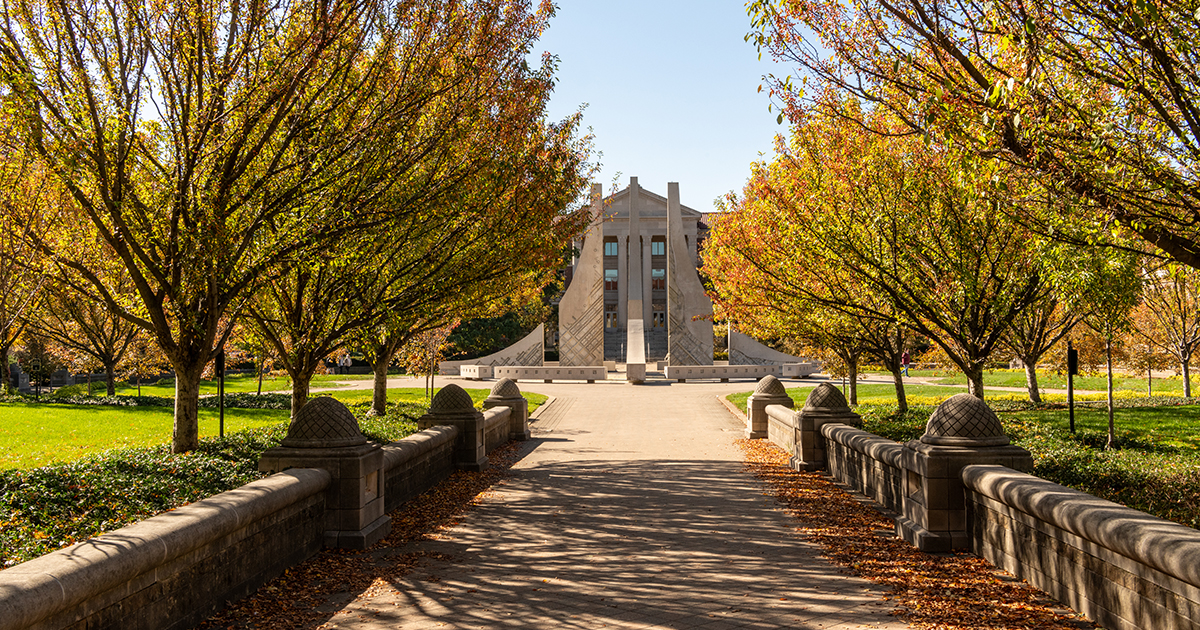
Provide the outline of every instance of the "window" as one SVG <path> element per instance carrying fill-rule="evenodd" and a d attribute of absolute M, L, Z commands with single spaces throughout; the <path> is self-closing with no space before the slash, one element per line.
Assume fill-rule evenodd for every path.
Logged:
<path fill-rule="evenodd" d="M 663 305 L 659 304 L 653 304 L 652 321 L 652 329 L 666 329 L 666 324 L 665 312 L 663 309 Z"/>
<path fill-rule="evenodd" d="M 617 304 L 605 304 L 605 317 L 604 319 L 606 328 L 615 329 L 618 327 L 617 309 Z"/>
<path fill-rule="evenodd" d="M 666 289 L 665 269 L 652 269 L 651 276 L 651 285 L 652 290 L 659 291 Z"/>
<path fill-rule="evenodd" d="M 651 242 L 651 252 L 652 256 L 661 256 L 665 255 L 665 241 L 660 241 L 656 240 Z"/>
<path fill-rule="evenodd" d="M 618 286 L 618 269 L 604 269 L 604 290 L 617 290 Z"/>
<path fill-rule="evenodd" d="M 606 241 L 604 244 L 604 256 L 617 256 L 618 252 L 618 245 L 616 241 Z"/>

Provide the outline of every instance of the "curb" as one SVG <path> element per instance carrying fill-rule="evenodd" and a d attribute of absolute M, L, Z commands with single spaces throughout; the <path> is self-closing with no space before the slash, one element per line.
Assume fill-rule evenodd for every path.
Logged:
<path fill-rule="evenodd" d="M 739 422 L 745 422 L 745 413 L 739 409 L 723 395 L 717 395 L 716 398 Z"/>
<path fill-rule="evenodd" d="M 548 396 L 547 400 L 538 407 L 529 417 L 529 421 L 532 422 L 540 418 L 544 410 L 551 406 L 557 399 L 555 396 Z"/>

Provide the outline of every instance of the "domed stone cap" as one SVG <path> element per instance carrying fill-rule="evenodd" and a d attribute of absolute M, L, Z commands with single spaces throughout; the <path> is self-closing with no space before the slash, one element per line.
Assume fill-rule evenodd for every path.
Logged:
<path fill-rule="evenodd" d="M 936 408 L 927 424 L 926 431 L 920 441 L 932 445 L 981 447 L 1009 445 L 1010 439 L 1004 434 L 1000 421 L 996 415 L 984 401 L 968 393 L 962 393 L 949 398 Z"/>
<path fill-rule="evenodd" d="M 847 401 L 842 392 L 836 387 L 828 383 L 822 383 L 813 389 L 808 396 L 804 407 L 804 411 L 812 411 L 816 410 L 846 412 L 850 411 Z"/>
<path fill-rule="evenodd" d="M 510 378 L 503 378 L 494 385 L 490 392 L 489 396 L 493 398 L 517 398 L 521 397 L 521 393 L 516 382 Z"/>
<path fill-rule="evenodd" d="M 330 448 L 364 445 L 367 441 L 360 431 L 356 418 L 344 404 L 330 397 L 325 396 L 309 400 L 292 420 L 287 435 L 282 441 L 282 446 L 298 448 Z"/>
<path fill-rule="evenodd" d="M 768 374 L 759 381 L 754 391 L 754 394 L 761 394 L 775 396 L 787 396 L 786 391 L 782 383 L 774 376 Z"/>
<path fill-rule="evenodd" d="M 429 408 L 429 413 L 456 413 L 474 410 L 474 404 L 469 394 L 458 385 L 451 383 L 442 388 L 434 397 Z"/>

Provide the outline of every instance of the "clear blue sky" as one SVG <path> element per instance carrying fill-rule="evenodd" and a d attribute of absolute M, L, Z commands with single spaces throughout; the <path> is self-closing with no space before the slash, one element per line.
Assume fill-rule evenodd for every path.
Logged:
<path fill-rule="evenodd" d="M 547 51 L 560 57 L 557 85 L 549 107 L 552 118 L 561 118 L 586 103 L 583 125 L 592 127 L 604 170 L 596 180 L 604 184 L 606 196 L 614 176 L 620 173 L 620 187 L 627 186 L 629 176 L 637 176 L 642 187 L 665 196 L 667 181 L 680 182 L 681 203 L 701 211 L 713 211 L 713 200 L 731 190 L 740 191 L 749 174 L 749 165 L 763 153 L 770 156 L 775 134 L 785 131 L 768 108 L 767 92 L 756 93 L 763 74 L 787 75 L 788 69 L 758 55 L 753 45 L 742 40 L 751 27 L 742 0 L 704 0 L 689 2 L 670 0 L 558 0 L 559 10 L 534 51 Z"/>

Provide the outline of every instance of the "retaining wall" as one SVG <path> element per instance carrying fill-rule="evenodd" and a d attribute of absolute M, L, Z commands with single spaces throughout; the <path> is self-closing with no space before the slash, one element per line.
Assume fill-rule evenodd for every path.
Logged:
<path fill-rule="evenodd" d="M 237 488 L 0 571 L 0 629 L 112 628 L 153 630 L 191 627 L 229 600 L 241 598 L 284 570 L 317 552 L 323 546 L 325 494 L 331 475 L 320 469 L 293 469 Z"/>
<path fill-rule="evenodd" d="M 320 468 L 291 469 L 0 571 L 0 630 L 35 629 L 171 629 L 192 627 L 227 603 L 248 595 L 269 579 L 310 557 L 323 547 L 327 489 L 332 476 Z M 460 430 L 452 426 L 435 426 L 383 447 L 385 511 L 390 512 L 448 477 L 454 470 L 453 454 Z M 497 407 L 485 412 L 484 429 L 488 452 L 509 440 L 510 408 Z"/>
<path fill-rule="evenodd" d="M 902 514 L 906 483 L 905 471 L 902 466 L 903 444 L 842 424 L 827 424 L 821 427 L 821 432 L 825 439 L 826 459 L 830 474 L 860 493 L 873 499 L 887 509 L 897 514 Z"/>
<path fill-rule="evenodd" d="M 1110 630 L 1144 629 L 1200 629 L 1200 532 L 1006 467 L 977 465 L 964 468 L 962 478 L 967 491 L 968 529 L 974 553 L 1024 579 Z"/>

